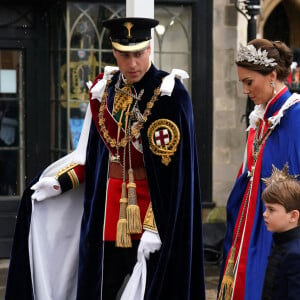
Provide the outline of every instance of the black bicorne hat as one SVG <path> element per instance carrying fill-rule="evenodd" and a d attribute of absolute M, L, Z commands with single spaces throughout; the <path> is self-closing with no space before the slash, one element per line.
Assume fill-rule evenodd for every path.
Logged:
<path fill-rule="evenodd" d="M 151 36 L 151 28 L 155 27 L 159 23 L 156 19 L 140 18 L 117 18 L 103 21 L 103 26 L 109 29 L 109 34 L 112 44 L 113 48 L 119 51 L 126 52 L 133 52 L 142 50 L 148 47 L 150 42 Z"/>

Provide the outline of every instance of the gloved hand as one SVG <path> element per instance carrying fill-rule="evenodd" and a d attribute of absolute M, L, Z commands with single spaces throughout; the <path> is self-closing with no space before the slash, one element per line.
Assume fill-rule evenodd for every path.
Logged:
<path fill-rule="evenodd" d="M 53 197 L 58 195 L 62 193 L 61 188 L 59 183 L 57 179 L 53 177 L 45 177 L 41 179 L 30 188 L 35 191 L 34 192 L 31 197 L 33 201 L 34 200 L 41 201 L 47 198 Z"/>
<path fill-rule="evenodd" d="M 154 252 L 159 250 L 162 244 L 158 233 L 147 230 L 145 230 L 141 238 L 138 249 L 138 261 L 141 261 L 143 256 L 147 259 L 149 259 L 150 255 L 150 253 L 154 253 Z"/>
<path fill-rule="evenodd" d="M 145 230 L 142 236 L 139 244 L 137 258 L 138 260 L 136 264 L 129 280 L 122 294 L 121 300 L 143 300 L 144 298 L 146 284 L 147 270 L 147 266 L 146 259 L 149 259 L 150 253 L 154 253 L 154 252 L 159 250 L 162 244 L 158 233 L 149 230 Z"/>

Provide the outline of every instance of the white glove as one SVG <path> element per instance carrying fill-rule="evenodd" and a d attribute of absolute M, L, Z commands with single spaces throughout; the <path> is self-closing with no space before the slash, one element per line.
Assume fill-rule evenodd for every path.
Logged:
<path fill-rule="evenodd" d="M 41 179 L 30 188 L 35 191 L 34 192 L 31 197 L 33 201 L 34 200 L 41 201 L 47 198 L 53 197 L 58 195 L 62 193 L 61 188 L 59 183 L 57 179 L 53 177 L 45 177 Z"/>
<path fill-rule="evenodd" d="M 143 300 L 144 298 L 146 282 L 147 272 L 147 266 L 146 259 L 149 259 L 150 253 L 154 253 L 154 252 L 159 250 L 162 244 L 158 233 L 149 230 L 145 230 L 141 238 L 138 249 L 137 260 L 138 260 L 134 268 L 130 278 L 121 296 L 121 300 Z"/>
<path fill-rule="evenodd" d="M 145 230 L 142 236 L 139 244 L 137 258 L 140 262 L 143 256 L 147 259 L 149 259 L 150 255 L 150 253 L 154 253 L 154 252 L 159 250 L 161 246 L 161 241 L 158 233 L 147 230 Z"/>

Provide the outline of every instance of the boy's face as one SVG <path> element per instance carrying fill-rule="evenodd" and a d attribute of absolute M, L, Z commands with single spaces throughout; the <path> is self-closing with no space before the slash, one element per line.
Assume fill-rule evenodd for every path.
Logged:
<path fill-rule="evenodd" d="M 299 213 L 297 210 L 293 210 L 289 212 L 286 212 L 285 208 L 281 205 L 276 203 L 264 203 L 265 205 L 265 210 L 263 214 L 265 224 L 268 230 L 272 232 L 283 232 L 289 230 L 298 226 Z"/>

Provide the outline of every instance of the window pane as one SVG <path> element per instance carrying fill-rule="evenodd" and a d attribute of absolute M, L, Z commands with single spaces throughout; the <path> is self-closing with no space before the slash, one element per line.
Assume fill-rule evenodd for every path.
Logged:
<path fill-rule="evenodd" d="M 17 91 L 17 86 L 16 88 L 17 83 L 16 76 L 16 70 L 12 70 L 0 69 L 0 93 L 16 93 Z"/>
<path fill-rule="evenodd" d="M 0 49 L 1 90 L 0 93 L 0 196 L 18 196 L 24 188 L 24 141 L 25 137 L 20 133 L 25 131 L 23 127 L 23 119 L 24 99 L 22 86 L 23 82 L 22 51 Z"/>
<path fill-rule="evenodd" d="M 18 193 L 17 188 L 18 178 L 17 173 L 18 175 L 18 151 L 16 150 L 13 151 L 9 150 L 2 150 L 4 151 L 0 151 L 0 171 L 1 169 L 0 176 L 0 196 L 4 196 L 6 195 L 10 196 L 17 195 Z M 0 140 L 1 144 L 2 146 L 2 140 L 1 142 Z"/>
<path fill-rule="evenodd" d="M 18 116 L 19 115 L 18 108 L 18 102 L 13 100 L 9 101 L 1 101 L 1 97 L 0 100 L 0 122 L 1 120 L 0 129 L 0 147 L 7 147 L 18 146 L 19 135 L 19 131 Z"/>

